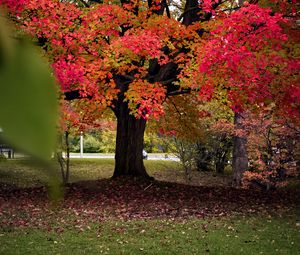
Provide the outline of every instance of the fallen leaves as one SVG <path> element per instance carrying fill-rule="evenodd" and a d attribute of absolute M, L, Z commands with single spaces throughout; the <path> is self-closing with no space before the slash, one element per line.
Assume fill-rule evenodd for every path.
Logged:
<path fill-rule="evenodd" d="M 0 186 L 0 222 L 1 228 L 10 227 L 31 227 L 44 229 L 58 233 L 62 233 L 65 228 L 76 228 L 79 232 L 89 229 L 91 223 L 114 219 L 124 220 L 125 221 L 139 219 L 162 219 L 183 221 L 190 218 L 207 218 L 237 215 L 261 214 L 268 215 L 275 213 L 279 215 L 285 211 L 296 207 L 299 202 L 300 194 L 277 191 L 265 193 L 256 191 L 217 187 L 200 187 L 162 182 L 147 182 L 137 179 L 124 178 L 84 182 L 72 184 L 65 188 L 65 196 L 59 205 L 55 206 L 47 199 L 47 193 L 45 188 L 31 188 L 23 189 Z M 146 229 L 138 229 L 141 234 L 145 233 Z M 208 226 L 203 224 L 203 229 L 207 230 Z"/>

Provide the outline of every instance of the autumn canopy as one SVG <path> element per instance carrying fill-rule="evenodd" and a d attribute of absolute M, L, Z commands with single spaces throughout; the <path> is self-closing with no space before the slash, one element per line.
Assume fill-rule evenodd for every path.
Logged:
<path fill-rule="evenodd" d="M 117 134 L 115 176 L 124 175 L 137 175 L 147 177 L 142 159 L 143 137 L 146 123 L 149 118 L 159 119 L 164 113 L 164 104 L 169 97 L 180 95 L 192 95 L 200 102 L 216 99 L 231 107 L 234 111 L 239 112 L 249 109 L 255 112 L 266 106 L 271 106 L 278 115 L 285 115 L 294 121 L 300 119 L 299 107 L 300 95 L 299 78 L 300 60 L 296 41 L 299 35 L 295 21 L 297 10 L 295 1 L 257 1 L 251 4 L 243 1 L 193 0 L 186 0 L 177 11 L 170 9 L 167 0 L 132 1 L 128 0 L 114 1 L 102 1 L 17 0 L 2 0 L 8 7 L 11 17 L 21 29 L 32 36 L 45 51 L 61 89 L 61 97 L 68 101 L 77 99 L 81 99 L 81 107 L 94 108 L 99 112 L 110 107 L 117 119 Z"/>

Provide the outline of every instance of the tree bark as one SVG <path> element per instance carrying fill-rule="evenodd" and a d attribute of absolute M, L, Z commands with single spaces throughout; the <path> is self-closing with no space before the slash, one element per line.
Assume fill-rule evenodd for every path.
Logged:
<path fill-rule="evenodd" d="M 195 22 L 200 20 L 199 13 L 200 10 L 198 0 L 187 0 L 185 4 L 184 12 L 183 15 L 183 19 L 182 24 L 186 25 L 187 26 Z"/>
<path fill-rule="evenodd" d="M 114 110 L 117 120 L 117 133 L 116 140 L 115 163 L 115 167 L 113 177 L 124 176 L 138 176 L 144 178 L 150 178 L 150 176 L 148 175 L 144 166 L 142 153 L 144 144 L 144 133 L 146 125 L 146 120 L 143 118 L 136 119 L 135 116 L 131 115 L 127 103 L 119 99 L 118 106 Z"/>
<path fill-rule="evenodd" d="M 233 181 L 232 185 L 235 187 L 240 187 L 241 185 L 241 181 L 244 173 L 248 168 L 248 164 L 247 143 L 247 138 L 243 136 L 241 136 L 235 135 L 233 141 L 233 159 L 232 163 L 233 177 Z M 236 130 L 243 130 L 244 128 L 243 124 L 242 122 L 245 117 L 245 113 L 235 113 L 234 120 L 234 125 Z"/>

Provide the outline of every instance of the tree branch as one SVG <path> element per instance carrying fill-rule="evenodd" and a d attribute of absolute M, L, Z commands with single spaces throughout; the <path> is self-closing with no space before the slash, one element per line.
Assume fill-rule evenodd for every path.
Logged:
<path fill-rule="evenodd" d="M 85 97 L 84 97 L 80 94 L 80 90 L 72 90 L 74 91 L 70 91 L 64 92 L 65 100 L 69 101 L 77 99 L 81 99 L 85 98 L 88 99 L 92 99 L 92 97 L 93 96 L 89 95 Z"/>
<path fill-rule="evenodd" d="M 168 93 L 167 94 L 168 97 L 177 95 L 188 94 L 191 92 L 191 89 L 187 88 L 189 89 L 178 90 L 176 91 L 172 91 Z"/>
<path fill-rule="evenodd" d="M 167 4 L 166 0 L 164 0 L 165 4 L 166 12 L 168 18 L 171 18 L 171 16 L 168 4 Z"/>
<path fill-rule="evenodd" d="M 181 21 L 182 17 L 183 19 L 185 15 L 190 12 L 199 8 L 198 6 L 196 7 L 189 8 L 182 13 L 177 19 L 177 21 Z"/>

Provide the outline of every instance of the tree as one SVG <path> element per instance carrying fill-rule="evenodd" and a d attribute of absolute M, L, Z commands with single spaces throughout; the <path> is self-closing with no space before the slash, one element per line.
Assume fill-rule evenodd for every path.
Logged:
<path fill-rule="evenodd" d="M 66 100 L 83 99 L 87 104 L 91 101 L 98 105 L 98 111 L 111 107 L 117 119 L 116 158 L 114 176 L 128 175 L 149 177 L 145 169 L 142 158 L 143 138 L 147 120 L 151 118 L 159 118 L 163 113 L 163 103 L 172 96 L 192 93 L 201 101 L 208 101 L 214 98 L 218 98 L 238 112 L 244 108 L 256 108 L 261 104 L 274 103 L 281 112 L 292 112 L 294 118 L 299 118 L 298 106 L 299 90 L 296 73 L 299 69 L 299 61 L 285 53 L 290 50 L 287 44 L 287 37 L 279 24 L 286 22 L 281 15 L 254 4 L 247 4 L 240 8 L 235 5 L 235 1 L 186 0 L 182 14 L 178 18 L 182 23 L 172 18 L 167 1 L 150 0 L 146 2 L 140 1 L 121 0 L 115 3 L 92 1 L 79 1 L 75 3 L 61 2 L 57 0 L 26 0 L 22 1 L 2 0 L 10 6 L 16 20 L 25 31 L 37 38 L 37 44 L 41 45 L 47 53 Z"/>
<path fill-rule="evenodd" d="M 279 25 L 276 29 L 273 25 L 277 23 L 270 20 L 271 14 L 277 16 L 277 22 L 283 22 L 290 28 L 295 27 L 291 17 L 289 21 L 274 13 L 271 9 L 261 12 L 260 6 L 245 4 L 239 11 L 235 12 L 209 27 L 210 35 L 204 44 L 204 48 L 200 48 L 198 62 L 202 74 L 200 79 L 203 91 L 199 90 L 205 100 L 217 95 L 221 100 L 225 97 L 235 112 L 236 129 L 242 130 L 241 120 L 247 116 L 247 110 L 260 112 L 260 107 L 274 103 L 278 111 L 282 116 L 287 115 L 295 120 L 299 120 L 299 74 L 299 62 L 293 56 L 297 55 L 294 45 L 291 30 L 287 33 L 290 37 L 289 41 Z M 248 139 L 236 135 L 234 139 L 233 166 L 235 187 L 240 185 L 243 173 L 247 170 L 248 164 L 246 143 Z M 194 77 L 199 70 L 197 65 L 194 71 L 190 71 L 190 77 Z M 293 15 L 294 11 L 284 6 L 283 11 Z M 266 23 L 270 28 L 266 31 Z"/>
<path fill-rule="evenodd" d="M 60 132 L 58 132 L 58 142 L 56 150 L 56 157 L 60 166 L 61 175 L 63 184 L 68 184 L 70 175 L 70 152 L 71 148 L 70 143 L 70 135 L 75 134 L 79 135 L 83 132 L 86 132 L 95 129 L 101 130 L 114 125 L 108 119 L 106 112 L 99 112 L 92 102 L 89 103 L 89 107 L 86 107 L 86 102 L 82 101 L 73 102 L 62 100 L 61 103 L 61 107 L 62 109 L 60 119 Z M 100 145 L 98 141 L 98 146 Z"/>
<path fill-rule="evenodd" d="M 247 137 L 243 132 L 244 130 L 243 121 L 246 117 L 247 118 L 245 113 L 235 113 L 234 121 L 235 129 L 235 134 L 233 140 L 233 156 L 232 160 L 233 178 L 233 186 L 238 187 L 242 184 L 241 183 L 244 173 L 248 170 L 248 163 L 247 142 Z"/>
<path fill-rule="evenodd" d="M 299 146 L 300 132 L 299 128 L 285 118 L 279 118 L 278 116 L 274 116 L 271 108 L 267 108 L 258 115 L 251 115 L 246 119 L 243 120 L 244 132 L 248 139 L 249 169 L 243 176 L 242 183 L 245 186 L 253 186 L 265 189 L 270 189 L 286 185 L 296 177 L 299 176 L 299 167 L 297 170 L 297 159 L 299 151 Z"/>
<path fill-rule="evenodd" d="M 179 96 L 175 98 L 168 99 L 165 108 L 165 115 L 157 124 L 156 131 L 175 137 L 176 145 L 176 153 L 193 167 L 196 167 L 198 171 L 208 171 L 213 169 L 218 173 L 224 172 L 225 167 L 230 159 L 232 146 L 233 126 L 233 114 L 232 110 L 221 102 L 212 100 L 210 102 L 200 103 L 195 96 Z M 188 161 L 193 160 L 193 165 Z"/>

